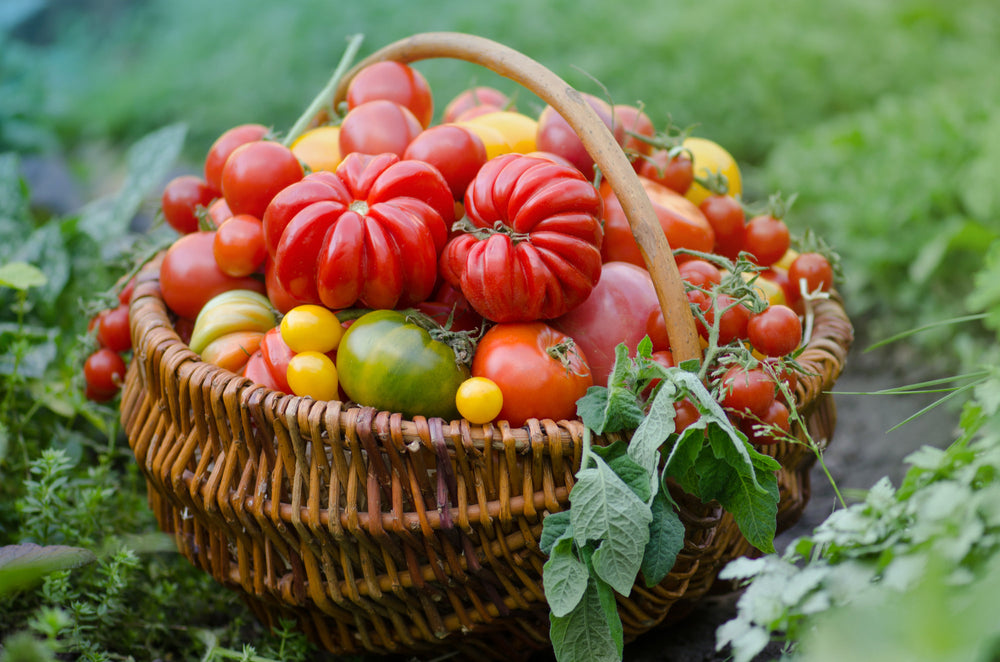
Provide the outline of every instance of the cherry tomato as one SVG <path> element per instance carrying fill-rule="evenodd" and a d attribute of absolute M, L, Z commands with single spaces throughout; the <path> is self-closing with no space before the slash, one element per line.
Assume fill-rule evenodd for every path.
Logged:
<path fill-rule="evenodd" d="M 694 180 L 694 168 L 690 157 L 686 152 L 682 151 L 672 155 L 668 149 L 656 149 L 647 157 L 638 159 L 635 163 L 636 173 L 683 195 L 688 191 Z"/>
<path fill-rule="evenodd" d="M 817 291 L 828 291 L 832 288 L 833 280 L 833 269 L 826 257 L 819 253 L 800 253 L 794 260 L 789 268 L 788 275 L 789 280 L 800 294 L 800 280 L 806 280 L 806 291 L 810 293 Z"/>
<path fill-rule="evenodd" d="M 122 285 L 124 278 L 119 280 L 118 284 L 121 288 L 118 294 L 119 303 L 124 304 L 129 304 L 133 295 L 136 283 L 135 277 L 134 276 Z"/>
<path fill-rule="evenodd" d="M 288 147 L 273 141 L 261 140 L 240 145 L 229 155 L 222 172 L 222 193 L 233 215 L 247 214 L 262 219 L 267 206 L 275 195 L 287 186 L 302 179 L 304 172 L 301 164 Z"/>
<path fill-rule="evenodd" d="M 280 323 L 281 337 L 292 351 L 298 353 L 309 351 L 325 353 L 335 350 L 339 344 L 343 333 L 341 322 L 332 311 L 324 307 L 312 304 L 298 305 L 286 313 Z"/>
<path fill-rule="evenodd" d="M 287 371 L 287 381 L 294 395 L 311 397 L 315 400 L 335 400 L 339 397 L 338 382 L 338 374 L 334 361 L 324 353 L 313 351 L 305 351 L 296 354 L 289 360 Z"/>
<path fill-rule="evenodd" d="M 775 384 L 772 378 L 760 367 L 747 369 L 740 366 L 733 366 L 726 371 L 721 379 L 722 389 L 721 403 L 724 408 L 740 414 L 748 413 L 761 418 L 766 415 L 772 403 L 775 399 Z"/>
<path fill-rule="evenodd" d="M 91 354 L 84 363 L 84 378 L 87 385 L 97 394 L 114 394 L 121 388 L 127 368 L 124 360 L 118 352 L 106 347 L 102 347 Z"/>
<path fill-rule="evenodd" d="M 700 419 L 701 413 L 693 402 L 688 397 L 674 403 L 675 414 L 674 419 L 674 423 L 675 433 L 680 434 L 689 427 Z"/>
<path fill-rule="evenodd" d="M 655 127 L 650 117 L 638 107 L 626 104 L 617 104 L 612 107 L 614 120 L 616 127 L 620 127 L 624 134 L 622 146 L 631 155 L 637 154 L 648 155 L 653 151 L 653 145 L 642 137 L 651 138 L 655 137 Z"/>
<path fill-rule="evenodd" d="M 512 110 L 510 98 L 504 93 L 492 87 L 486 86 L 478 86 L 463 91 L 451 100 L 444 109 L 442 122 L 449 123 L 458 121 L 461 115 L 467 111 L 485 107 L 490 112 L 503 109 Z"/>
<path fill-rule="evenodd" d="M 716 306 L 710 306 L 705 312 L 706 322 L 710 325 L 714 323 L 717 311 L 721 312 L 718 325 L 718 341 L 721 346 L 739 340 L 747 339 L 748 325 L 752 312 L 744 305 L 729 295 L 721 293 L 716 296 Z"/>
<path fill-rule="evenodd" d="M 216 192 L 200 177 L 193 175 L 181 175 L 171 180 L 165 187 L 161 197 L 161 205 L 165 220 L 175 230 L 182 235 L 197 231 L 199 227 L 198 208 L 207 208 L 217 196 Z"/>
<path fill-rule="evenodd" d="M 770 305 L 762 312 L 752 315 L 747 328 L 748 338 L 754 348 L 764 354 L 771 357 L 779 357 L 788 355 L 797 349 L 802 339 L 802 324 L 797 314 L 790 307 L 783 305 Z"/>
<path fill-rule="evenodd" d="M 488 331 L 479 342 L 472 366 L 472 375 L 491 379 L 498 385 L 503 395 L 503 406 L 498 417 L 517 427 L 522 425 L 530 418 L 561 420 L 575 418 L 577 401 L 594 382 L 585 356 L 566 335 L 541 322 L 497 324 Z"/>
<path fill-rule="evenodd" d="M 790 232 L 784 221 L 767 214 L 754 216 L 746 225 L 744 241 L 744 250 L 752 256 L 755 263 L 764 267 L 770 266 L 784 256 L 790 245 Z"/>
<path fill-rule="evenodd" d="M 594 178 L 594 160 L 583 145 L 580 137 L 576 132 L 554 107 L 546 106 L 539 115 L 536 141 L 538 150 L 552 152 L 567 159 L 589 179 Z M 592 107 L 599 117 L 614 135 L 619 144 L 624 143 L 624 128 L 614 125 L 612 106 L 604 100 L 589 94 L 582 93 L 584 100 Z"/>
<path fill-rule="evenodd" d="M 678 265 L 678 270 L 679 274 L 683 280 L 691 285 L 703 290 L 710 291 L 716 286 L 721 283 L 722 275 L 721 270 L 709 261 L 701 259 L 690 259 Z"/>
<path fill-rule="evenodd" d="M 261 340 L 260 346 L 261 358 L 264 370 L 268 373 L 267 377 L 254 378 L 254 380 L 273 389 L 291 395 L 292 390 L 287 381 L 287 375 L 288 365 L 294 353 L 282 339 L 279 327 L 275 327 L 265 333 Z M 255 371 L 258 366 L 254 366 Z"/>
<path fill-rule="evenodd" d="M 407 108 L 425 129 L 430 125 L 433 115 L 433 96 L 426 78 L 418 71 L 409 65 L 392 61 L 382 61 L 367 66 L 356 74 L 348 86 L 346 97 L 349 111 L 367 102 L 377 100 L 388 100 Z"/>
<path fill-rule="evenodd" d="M 456 125 L 445 124 L 429 128 L 417 135 L 407 147 L 403 155 L 404 160 L 417 159 L 433 165 L 444 177 L 455 200 L 462 200 L 468 185 L 487 160 L 486 148 L 479 136 L 467 128 Z"/>
<path fill-rule="evenodd" d="M 207 209 L 207 219 L 209 223 L 208 229 L 213 230 L 218 228 L 227 220 L 234 215 L 223 197 L 219 197 L 212 202 Z"/>
<path fill-rule="evenodd" d="M 233 289 L 248 289 L 264 293 L 264 283 L 250 276 L 242 277 L 230 276 L 221 271 L 215 259 L 213 251 L 215 231 L 190 233 L 181 237 L 168 248 L 160 268 L 160 287 L 163 298 L 168 307 L 179 316 L 193 320 L 207 301 L 225 291 Z"/>
<path fill-rule="evenodd" d="M 688 137 L 683 140 L 682 146 L 690 152 L 694 168 L 694 174 L 696 178 L 707 179 L 712 173 L 720 173 L 726 177 L 728 194 L 735 197 L 742 193 L 742 183 L 740 170 L 734 157 L 724 148 L 714 141 L 699 137 Z M 695 180 L 685 195 L 698 206 L 711 192 Z"/>
<path fill-rule="evenodd" d="M 394 102 L 386 100 L 373 100 L 359 105 L 350 110 L 344 118 L 340 126 L 339 144 L 341 156 L 345 157 L 354 152 L 371 155 L 390 153 L 402 158 L 407 147 L 424 128 L 419 121 L 409 109 Z"/>
<path fill-rule="evenodd" d="M 700 203 L 699 208 L 712 227 L 715 233 L 715 245 L 714 252 L 730 259 L 735 259 L 743 248 L 746 234 L 746 217 L 742 206 L 738 200 L 729 194 L 711 194 Z"/>
<path fill-rule="evenodd" d="M 262 222 L 257 218 L 246 214 L 238 214 L 225 221 L 215 233 L 213 244 L 213 254 L 221 271 L 229 276 L 238 277 L 247 276 L 258 271 L 263 265 L 267 255 L 264 239 Z"/>
<path fill-rule="evenodd" d="M 759 417 L 760 421 L 750 417 L 744 418 L 740 421 L 739 428 L 746 434 L 749 441 L 756 445 L 771 445 L 780 441 L 782 437 L 790 433 L 790 412 L 784 403 L 774 400 L 770 405 L 764 415 Z"/>
<path fill-rule="evenodd" d="M 227 159 L 236 148 L 243 144 L 263 139 L 268 134 L 268 128 L 259 124 L 242 124 L 229 129 L 217 138 L 207 153 L 204 166 L 205 181 L 218 195 L 222 195 L 222 171 Z"/>
<path fill-rule="evenodd" d="M 309 130 L 305 132 L 295 140 L 291 146 L 292 153 L 312 171 L 325 170 L 334 171 L 341 160 L 339 144 L 339 127 L 333 126 L 321 126 Z"/>
<path fill-rule="evenodd" d="M 495 419 L 500 413 L 503 403 L 503 395 L 498 385 L 490 379 L 483 377 L 471 377 L 460 384 L 456 396 L 456 405 L 461 416 L 470 422 L 478 425 L 487 423 Z"/>
<path fill-rule="evenodd" d="M 100 315 L 96 325 L 96 337 L 100 345 L 116 352 L 124 352 L 132 349 L 129 318 L 129 305 L 122 303 Z"/>

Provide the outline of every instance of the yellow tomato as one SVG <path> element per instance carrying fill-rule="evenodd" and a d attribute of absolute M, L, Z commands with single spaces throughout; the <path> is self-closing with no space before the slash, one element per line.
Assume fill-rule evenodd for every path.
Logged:
<path fill-rule="evenodd" d="M 790 248 L 786 251 L 785 255 L 772 265 L 772 268 L 779 268 L 787 270 L 790 268 L 795 259 L 800 254 L 795 250 Z"/>
<path fill-rule="evenodd" d="M 753 283 L 758 295 L 770 305 L 782 304 L 786 304 L 786 299 L 784 291 L 780 284 L 759 274 Z M 743 271 L 742 275 L 744 279 L 749 282 L 754 275 Z"/>
<path fill-rule="evenodd" d="M 288 363 L 286 374 L 287 381 L 294 394 L 301 397 L 311 397 L 316 400 L 336 400 L 339 396 L 339 386 L 337 370 L 333 361 L 328 355 L 314 351 L 306 351 L 293 355 Z"/>
<path fill-rule="evenodd" d="M 536 151 L 536 137 L 538 124 L 537 120 L 518 112 L 510 111 L 495 111 L 471 118 L 465 123 L 476 125 L 492 127 L 500 131 L 511 151 L 524 154 Z"/>
<path fill-rule="evenodd" d="M 456 406 L 462 417 L 474 424 L 484 424 L 491 421 L 497 417 L 502 409 L 503 401 L 502 393 L 498 385 L 487 377 L 471 377 L 461 383 L 456 393 Z"/>
<path fill-rule="evenodd" d="M 487 153 L 488 160 L 500 155 L 514 151 L 501 130 L 495 127 L 485 124 L 478 124 L 474 123 L 471 120 L 455 123 L 473 132 L 480 138 L 484 145 Z"/>
<path fill-rule="evenodd" d="M 312 171 L 326 170 L 334 171 L 341 160 L 339 145 L 339 127 L 331 126 L 322 126 L 307 131 L 294 141 L 291 147 L 292 153 Z"/>
<path fill-rule="evenodd" d="M 742 193 L 742 186 L 741 175 L 737 162 L 731 154 L 716 142 L 704 138 L 690 137 L 683 140 L 683 146 L 691 152 L 695 177 L 704 179 L 715 173 L 720 173 L 726 177 L 728 182 L 728 191 L 730 195 L 736 196 Z M 710 191 L 695 181 L 684 195 L 697 205 L 710 195 Z"/>
<path fill-rule="evenodd" d="M 312 351 L 323 353 L 330 352 L 338 347 L 343 333 L 343 329 L 339 320 L 333 312 L 322 306 L 311 304 L 303 304 L 293 308 L 286 313 L 280 322 L 280 333 L 283 341 L 294 353 Z"/>

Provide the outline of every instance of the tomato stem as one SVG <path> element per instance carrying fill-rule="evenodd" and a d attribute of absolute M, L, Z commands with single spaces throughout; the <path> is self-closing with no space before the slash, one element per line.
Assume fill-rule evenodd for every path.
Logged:
<path fill-rule="evenodd" d="M 433 340 L 445 344 L 453 351 L 457 366 L 470 368 L 478 340 L 475 333 L 471 331 L 455 331 L 443 326 L 430 316 L 416 309 L 408 309 L 403 311 L 406 317 L 406 321 L 415 325 L 427 331 Z"/>
<path fill-rule="evenodd" d="M 363 40 L 363 35 L 357 34 L 349 37 L 347 47 L 331 78 L 320 92 L 313 100 L 291 128 L 282 143 L 288 147 L 302 134 L 320 111 L 331 102 L 337 86 L 352 63 L 356 54 L 360 47 Z"/>

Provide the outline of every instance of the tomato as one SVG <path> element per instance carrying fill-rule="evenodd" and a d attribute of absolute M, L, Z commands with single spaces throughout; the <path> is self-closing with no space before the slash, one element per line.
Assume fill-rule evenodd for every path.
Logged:
<path fill-rule="evenodd" d="M 341 159 L 339 144 L 339 126 L 321 126 L 306 131 L 291 144 L 291 152 L 312 171 L 323 170 L 335 170 Z"/>
<path fill-rule="evenodd" d="M 601 199 L 594 187 L 577 171 L 544 159 L 508 153 L 489 161 L 479 172 L 468 188 L 465 199 L 465 209 L 470 228 L 449 240 L 441 257 L 441 274 L 446 281 L 460 289 L 474 309 L 485 318 L 500 322 L 552 319 L 566 313 L 585 299 L 599 279 L 601 270 Z"/>
<path fill-rule="evenodd" d="M 324 353 L 309 350 L 295 354 L 289 361 L 286 374 L 288 383 L 294 395 L 313 398 L 315 400 L 336 400 L 339 396 L 338 372 L 333 360 Z"/>
<path fill-rule="evenodd" d="M 359 105 L 350 110 L 341 123 L 339 138 L 340 154 L 345 157 L 354 152 L 372 155 L 391 153 L 401 158 L 409 144 L 425 128 L 410 110 L 403 106 L 388 100 L 374 100 Z"/>
<path fill-rule="evenodd" d="M 471 132 L 477 136 L 483 144 L 487 155 L 487 161 L 503 154 L 508 154 L 514 151 L 513 147 L 509 144 L 505 135 L 498 128 L 484 124 L 479 124 L 469 121 L 460 121 L 453 124 Z"/>
<path fill-rule="evenodd" d="M 612 107 L 615 126 L 620 127 L 624 134 L 622 145 L 626 152 L 633 156 L 638 154 L 649 155 L 653 150 L 653 145 L 642 137 L 651 138 L 655 137 L 655 127 L 650 117 L 638 107 L 625 104 L 617 104 Z"/>
<path fill-rule="evenodd" d="M 116 307 L 103 312 L 99 317 L 96 326 L 96 337 L 99 344 L 116 352 L 124 352 L 130 350 L 132 346 L 129 317 L 129 304 L 121 303 Z"/>
<path fill-rule="evenodd" d="M 274 273 L 274 260 L 269 256 L 265 259 L 264 272 L 265 291 L 272 304 L 278 312 L 284 314 L 296 306 L 307 302 L 298 299 L 290 295 L 281 285 L 278 281 Z"/>
<path fill-rule="evenodd" d="M 604 265 L 598 282 L 588 297 L 579 305 L 551 322 L 551 326 L 571 337 L 587 358 L 595 386 L 605 386 L 615 360 L 615 349 L 623 341 L 633 355 L 641 340 L 648 334 L 647 321 L 651 315 L 660 310 L 659 303 L 651 276 L 645 269 L 627 262 L 609 262 Z M 662 344 L 664 349 L 668 343 L 664 340 Z"/>
<path fill-rule="evenodd" d="M 706 322 L 710 325 L 714 324 L 716 314 L 720 315 L 718 325 L 718 342 L 721 346 L 738 340 L 745 340 L 748 336 L 748 326 L 751 315 L 751 310 L 728 294 L 721 293 L 716 295 L 716 303 L 705 311 Z"/>
<path fill-rule="evenodd" d="M 739 200 L 728 194 L 711 194 L 700 203 L 699 208 L 712 227 L 715 234 L 715 243 L 714 252 L 733 260 L 737 259 L 739 252 L 743 250 L 746 234 L 746 222 L 745 213 Z"/>
<path fill-rule="evenodd" d="M 678 273 L 685 282 L 693 286 L 706 291 L 710 291 L 716 286 L 720 284 L 722 279 L 722 273 L 720 269 L 710 262 L 703 259 L 690 259 L 678 265 Z"/>
<path fill-rule="evenodd" d="M 743 418 L 740 422 L 739 427 L 747 436 L 750 442 L 756 445 L 770 445 L 779 442 L 783 436 L 788 435 L 791 429 L 790 422 L 790 413 L 786 405 L 775 399 L 770 405 L 764 415 L 759 417 L 759 421 L 749 417 Z"/>
<path fill-rule="evenodd" d="M 792 353 L 800 344 L 803 332 L 801 321 L 796 313 L 786 305 L 770 305 L 765 310 L 750 317 L 747 330 L 750 343 L 756 350 L 770 357 L 781 357 Z"/>
<path fill-rule="evenodd" d="M 262 351 L 259 349 L 251 355 L 243 369 L 241 374 L 255 383 L 275 391 L 280 391 L 286 393 L 290 393 L 290 389 L 287 390 L 281 387 L 274 379 L 264 359 Z"/>
<path fill-rule="evenodd" d="M 202 360 L 237 373 L 241 372 L 250 358 L 259 348 L 263 333 L 259 331 L 235 331 L 212 340 L 200 353 Z"/>
<path fill-rule="evenodd" d="M 242 124 L 229 129 L 217 138 L 207 153 L 204 165 L 204 172 L 205 180 L 212 190 L 221 196 L 222 190 L 222 172 L 227 159 L 237 147 L 247 143 L 262 140 L 269 132 L 268 128 L 259 124 Z"/>
<path fill-rule="evenodd" d="M 725 409 L 741 414 L 749 413 L 760 418 L 766 415 L 772 403 L 775 399 L 775 381 L 761 368 L 744 368 L 740 366 L 733 366 L 726 371 L 721 380 L 722 389 L 721 404 Z"/>
<path fill-rule="evenodd" d="M 287 379 L 287 373 L 288 365 L 294 353 L 282 339 L 279 327 L 275 327 L 265 333 L 260 342 L 261 361 L 264 369 L 267 373 L 267 379 L 253 379 L 275 390 L 288 394 L 293 393 Z"/>
<path fill-rule="evenodd" d="M 236 289 L 247 289 L 264 292 L 264 284 L 251 276 L 241 277 L 230 276 L 221 271 L 216 263 L 213 251 L 215 231 L 193 233 L 180 237 L 167 249 L 160 268 L 160 287 L 163 298 L 168 307 L 179 316 L 193 320 L 204 305 L 211 299 L 224 291 Z"/>
<path fill-rule="evenodd" d="M 762 214 L 750 219 L 745 229 L 744 250 L 752 256 L 754 262 L 763 267 L 770 266 L 784 256 L 790 245 L 790 232 L 784 221 L 768 214 Z"/>
<path fill-rule="evenodd" d="M 742 183 L 740 170 L 733 156 L 724 148 L 716 142 L 700 137 L 688 137 L 683 140 L 682 144 L 691 154 L 695 177 L 703 179 L 709 178 L 713 174 L 718 173 L 726 177 L 728 195 L 736 197 L 742 193 Z M 684 195 L 698 206 L 712 192 L 695 181 Z"/>
<path fill-rule="evenodd" d="M 478 86 L 463 91 L 451 100 L 444 109 L 442 121 L 448 123 L 458 121 L 463 114 L 467 112 L 485 108 L 487 113 L 497 110 L 513 110 L 510 98 L 504 93 L 492 87 L 486 86 Z"/>
<path fill-rule="evenodd" d="M 220 226 L 227 220 L 234 215 L 223 197 L 219 197 L 212 202 L 206 210 L 208 223 L 209 227 L 207 229 L 216 229 Z"/>
<path fill-rule="evenodd" d="M 122 288 L 119 290 L 118 297 L 119 303 L 124 304 L 129 304 L 133 295 L 136 284 L 136 279 L 134 275 L 126 281 L 122 277 L 115 286 Z"/>
<path fill-rule="evenodd" d="M 321 306 L 308 304 L 295 307 L 286 313 L 280 323 L 280 334 L 286 345 L 294 352 L 315 351 L 323 353 L 335 350 L 339 344 L 343 331 L 340 321 L 332 311 Z"/>
<path fill-rule="evenodd" d="M 458 387 L 469 375 L 468 369 L 457 363 L 454 351 L 446 344 L 432 338 L 429 331 L 408 320 L 405 313 L 394 310 L 375 310 L 360 317 L 345 331 L 338 349 L 336 363 L 343 390 L 354 402 L 377 409 L 403 413 L 407 417 L 421 416 L 453 419 L 459 417 L 455 401 Z"/>
<path fill-rule="evenodd" d="M 181 175 L 173 179 L 165 186 L 161 198 L 161 207 L 166 221 L 174 230 L 181 234 L 186 234 L 197 231 L 199 227 L 199 209 L 207 209 L 217 196 L 216 192 L 200 177 L 193 175 Z"/>
<path fill-rule="evenodd" d="M 689 427 L 700 419 L 701 413 L 693 402 L 688 398 L 684 398 L 674 403 L 675 414 L 674 417 L 674 430 L 676 434 L 680 434 Z"/>
<path fill-rule="evenodd" d="M 236 332 L 254 332 L 262 334 L 275 326 L 276 322 L 275 313 L 268 299 L 257 291 L 242 289 L 234 289 L 220 293 L 205 303 L 197 315 L 188 345 L 192 351 L 201 354 L 209 344 L 226 335 Z"/>
<path fill-rule="evenodd" d="M 541 322 L 497 324 L 485 333 L 479 342 L 472 365 L 472 376 L 489 378 L 498 385 L 503 395 L 503 402 L 498 418 L 506 420 L 514 427 L 522 426 L 529 418 L 561 420 L 574 418 L 576 414 L 576 403 L 594 383 L 585 355 L 568 336 Z"/>
<path fill-rule="evenodd" d="M 371 64 L 358 72 L 351 80 L 347 89 L 346 98 L 349 111 L 367 102 L 378 100 L 388 100 L 407 108 L 419 122 L 422 128 L 429 126 L 433 116 L 433 96 L 426 78 L 418 71 L 407 64 L 391 61 L 384 61 Z"/>
<path fill-rule="evenodd" d="M 455 200 L 462 200 L 468 185 L 487 160 L 487 152 L 484 144 L 477 134 L 465 127 L 445 124 L 429 128 L 417 135 L 403 153 L 403 160 L 420 160 L 431 164 L 443 175 Z"/>
<path fill-rule="evenodd" d="M 418 160 L 401 160 L 392 154 L 368 155 L 353 153 L 347 155 L 335 172 L 315 172 L 279 193 L 264 217 L 265 242 L 274 259 L 274 277 L 292 298 L 338 310 L 360 303 L 368 308 L 392 308 L 409 305 L 429 298 L 438 280 L 437 262 L 454 216 L 454 200 L 445 178 L 433 166 Z"/>
<path fill-rule="evenodd" d="M 107 347 L 103 347 L 92 353 L 85 361 L 83 370 L 85 382 L 95 395 L 113 396 L 121 387 L 126 373 L 126 363 L 119 353 Z"/>
<path fill-rule="evenodd" d="M 264 264 L 267 254 L 264 239 L 262 222 L 258 218 L 245 214 L 238 214 L 224 221 L 216 231 L 213 243 L 213 254 L 221 271 L 229 276 L 238 277 L 247 276 L 259 270 Z"/>
<path fill-rule="evenodd" d="M 536 136 L 538 128 L 538 121 L 526 115 L 513 111 L 501 110 L 475 115 L 477 116 L 463 120 L 463 125 L 473 129 L 479 126 L 485 126 L 495 129 L 501 133 L 510 151 L 525 154 L 536 150 Z"/>
<path fill-rule="evenodd" d="M 287 186 L 302 179 L 304 172 L 301 164 L 288 147 L 272 141 L 255 141 L 237 147 L 228 158 L 222 172 L 222 192 L 229 207 L 235 216 L 244 213 L 261 219 L 268 204 L 275 195 Z"/>
<path fill-rule="evenodd" d="M 805 280 L 805 286 L 806 292 L 811 293 L 818 291 L 828 291 L 832 288 L 834 275 L 832 266 L 827 258 L 819 253 L 800 253 L 791 264 L 788 271 L 788 278 L 797 292 L 801 293 L 800 280 Z"/>
<path fill-rule="evenodd" d="M 675 250 L 683 248 L 707 253 L 711 251 L 715 242 L 713 229 L 698 208 L 683 196 L 648 179 L 640 177 L 640 181 L 649 197 L 671 249 Z M 604 224 L 605 237 L 601 250 L 603 261 L 624 261 L 645 267 L 642 254 L 632 232 L 628 219 L 609 183 L 605 181 L 600 185 L 605 207 Z M 679 256 L 677 261 L 683 261 L 683 257 Z"/>
<path fill-rule="evenodd" d="M 671 150 L 663 149 L 656 149 L 647 156 L 639 159 L 634 163 L 635 171 L 640 175 L 683 195 L 688 191 L 694 180 L 694 168 L 690 157 L 686 151 L 680 151 L 674 154 Z"/>
<path fill-rule="evenodd" d="M 594 159 L 587 151 L 577 133 L 554 107 L 546 106 L 539 115 L 536 141 L 538 150 L 552 152 L 567 159 L 588 179 L 594 178 Z M 621 126 L 615 127 L 612 106 L 604 100 L 589 94 L 581 93 L 585 101 L 589 104 L 612 133 L 619 144 L 624 142 L 624 130 Z"/>
<path fill-rule="evenodd" d="M 498 385 L 490 379 L 483 377 L 471 377 L 463 382 L 459 387 L 456 394 L 456 406 L 461 416 L 471 423 L 479 425 L 487 423 L 495 419 L 500 413 L 503 403 L 503 395 Z"/>

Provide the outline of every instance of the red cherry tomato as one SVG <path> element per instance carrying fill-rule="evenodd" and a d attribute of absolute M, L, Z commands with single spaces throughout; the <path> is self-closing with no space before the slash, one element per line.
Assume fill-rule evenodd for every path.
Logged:
<path fill-rule="evenodd" d="M 824 255 L 817 253 L 812 252 L 799 254 L 790 265 L 788 272 L 788 279 L 797 292 L 801 293 L 799 286 L 800 280 L 806 280 L 806 291 L 810 293 L 817 291 L 829 291 L 832 287 L 834 274 L 832 266 Z"/>
<path fill-rule="evenodd" d="M 368 101 L 385 100 L 394 102 L 409 109 L 423 127 L 429 126 L 433 116 L 433 96 L 426 78 L 418 71 L 409 65 L 392 61 L 382 61 L 367 66 L 356 74 L 349 84 L 346 96 L 349 111 Z"/>
<path fill-rule="evenodd" d="M 734 366 L 725 372 L 722 378 L 722 390 L 721 403 L 724 408 L 739 414 L 744 414 L 748 413 L 761 418 L 765 416 L 775 399 L 775 384 L 771 377 L 761 368 L 755 368 L 747 369 L 740 366 Z"/>
<path fill-rule="evenodd" d="M 96 327 L 96 336 L 100 345 L 116 352 L 124 352 L 132 349 L 129 318 L 129 304 L 119 304 L 118 306 L 109 310 L 100 315 Z"/>
<path fill-rule="evenodd" d="M 407 147 L 403 155 L 404 160 L 416 159 L 429 163 L 439 170 L 446 180 L 455 200 L 462 200 L 469 184 L 487 160 L 486 148 L 482 141 L 475 133 L 461 126 L 445 124 L 429 128 L 417 135 Z"/>
<path fill-rule="evenodd" d="M 778 304 L 769 306 L 763 311 L 751 316 L 747 330 L 749 340 L 753 347 L 763 354 L 772 357 L 781 357 L 792 353 L 799 345 L 802 339 L 802 324 L 797 314 L 787 306 Z"/>
<path fill-rule="evenodd" d="M 402 158 L 407 147 L 423 129 L 420 122 L 409 109 L 394 102 L 386 100 L 374 100 L 358 105 L 349 111 L 342 122 L 339 137 L 340 154 L 344 157 L 355 152 L 371 155 L 390 153 Z"/>
<path fill-rule="evenodd" d="M 739 427 L 746 434 L 749 441 L 756 445 L 771 445 L 780 441 L 783 436 L 789 434 L 791 429 L 790 422 L 790 413 L 786 405 L 776 399 L 770 405 L 764 415 L 759 417 L 760 422 L 751 417 L 743 418 L 740 422 Z"/>
<path fill-rule="evenodd" d="M 219 136 L 210 148 L 206 156 L 204 167 L 205 180 L 209 186 L 218 195 L 222 195 L 222 172 L 226 161 L 233 151 L 241 145 L 263 139 L 268 134 L 268 128 L 259 124 L 242 124 L 229 129 Z"/>
<path fill-rule="evenodd" d="M 628 153 L 635 154 L 649 155 L 653 150 L 653 144 L 639 136 L 650 138 L 655 137 L 655 127 L 650 117 L 636 106 L 624 104 L 617 104 L 612 107 L 615 127 L 620 127 L 624 134 L 622 146 Z"/>
<path fill-rule="evenodd" d="M 262 267 L 267 256 L 262 223 L 258 218 L 245 214 L 238 214 L 225 221 L 216 231 L 213 243 L 213 254 L 221 271 L 230 276 L 236 277 L 249 276 L 257 271 Z"/>
<path fill-rule="evenodd" d="M 95 395 L 112 395 L 120 389 L 126 373 L 126 365 L 124 360 L 118 352 L 106 347 L 102 347 L 90 355 L 84 363 L 84 376 L 87 386 L 92 389 Z"/>
<path fill-rule="evenodd" d="M 703 290 L 710 291 L 717 285 L 721 284 L 722 274 L 718 267 L 706 260 L 700 259 L 690 259 L 678 265 L 678 272 L 683 280 L 692 285 Z"/>
<path fill-rule="evenodd" d="M 648 157 L 639 159 L 634 163 L 637 174 L 641 175 L 682 195 L 686 193 L 694 181 L 694 168 L 690 157 L 685 151 L 671 156 L 669 149 L 656 149 Z"/>
<path fill-rule="evenodd" d="M 727 194 L 723 195 L 711 194 L 700 203 L 699 208 L 711 225 L 715 233 L 715 252 L 730 259 L 735 259 L 744 246 L 746 234 L 746 222 L 745 213 L 742 206 L 737 199 Z"/>
<path fill-rule="evenodd" d="M 751 315 L 751 311 L 745 306 L 729 295 L 720 293 L 716 297 L 716 305 L 709 307 L 705 314 L 707 323 L 713 325 L 717 310 L 721 313 L 718 324 L 719 330 L 718 342 L 721 346 L 739 340 L 745 340 L 748 336 L 748 326 Z"/>
<path fill-rule="evenodd" d="M 276 142 L 261 140 L 240 145 L 229 155 L 222 172 L 222 191 L 228 206 L 234 215 L 247 214 L 262 219 L 267 206 L 275 195 L 284 188 L 302 179 L 304 172 L 301 164 L 288 147 Z"/>
<path fill-rule="evenodd" d="M 466 118 L 465 113 L 471 110 L 484 109 L 484 112 L 493 112 L 497 110 L 513 110 L 509 97 L 504 93 L 494 88 L 487 86 L 478 86 L 462 91 L 448 103 L 443 112 L 443 123 L 452 123 Z"/>
<path fill-rule="evenodd" d="M 744 242 L 744 250 L 752 256 L 755 263 L 764 267 L 771 266 L 785 255 L 790 245 L 790 234 L 787 225 L 780 219 L 765 214 L 754 217 L 746 224 Z"/>
<path fill-rule="evenodd" d="M 161 206 L 165 219 L 170 226 L 180 234 L 186 234 L 197 231 L 199 227 L 198 208 L 207 208 L 217 196 L 216 192 L 200 177 L 193 175 L 181 175 L 171 180 L 165 187 L 161 197 Z"/>
<path fill-rule="evenodd" d="M 693 402 L 688 397 L 674 403 L 675 414 L 674 421 L 675 433 L 680 434 L 691 425 L 700 419 L 701 413 Z"/>

